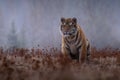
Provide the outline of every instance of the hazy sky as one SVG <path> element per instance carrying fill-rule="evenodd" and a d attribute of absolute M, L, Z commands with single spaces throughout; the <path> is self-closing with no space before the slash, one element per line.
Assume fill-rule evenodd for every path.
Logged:
<path fill-rule="evenodd" d="M 120 0 L 0 0 L 0 46 L 4 46 L 7 47 L 11 45 L 17 44 L 21 47 L 36 47 L 39 43 L 40 47 L 52 46 L 56 47 L 60 47 L 61 42 L 60 25 L 60 18 L 63 17 L 67 18 L 70 17 L 76 17 L 78 21 L 78 24 L 80 24 L 85 34 L 90 41 L 92 46 L 97 46 L 95 47 L 102 48 L 108 46 L 116 47 L 120 48 L 120 36 L 119 38 L 120 32 Z M 14 27 L 15 31 L 14 37 L 15 35 L 17 39 L 17 42 L 13 44 L 10 43 L 10 41 L 14 41 L 14 38 L 10 38 L 10 33 L 12 36 L 12 31 Z"/>

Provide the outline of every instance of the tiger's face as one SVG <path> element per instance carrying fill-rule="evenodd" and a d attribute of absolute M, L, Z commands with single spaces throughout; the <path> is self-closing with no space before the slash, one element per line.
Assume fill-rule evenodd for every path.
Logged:
<path fill-rule="evenodd" d="M 73 35 L 75 35 L 77 31 L 77 19 L 75 18 L 70 18 L 64 19 L 66 18 L 61 18 L 61 31 L 64 36 L 65 37 Z"/>

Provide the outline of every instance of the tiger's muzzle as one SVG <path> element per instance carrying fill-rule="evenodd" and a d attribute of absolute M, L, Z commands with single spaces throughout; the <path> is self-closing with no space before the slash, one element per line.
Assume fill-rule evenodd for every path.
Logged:
<path fill-rule="evenodd" d="M 77 30 L 73 28 L 71 31 L 67 31 L 63 32 L 63 35 L 66 36 L 70 36 L 75 34 Z"/>

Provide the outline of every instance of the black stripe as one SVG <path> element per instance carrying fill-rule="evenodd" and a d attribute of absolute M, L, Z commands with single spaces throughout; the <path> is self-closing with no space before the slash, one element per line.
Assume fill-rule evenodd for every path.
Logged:
<path fill-rule="evenodd" d="M 81 49 L 82 44 L 81 44 L 77 47 L 77 51 L 79 51 L 80 47 Z"/>
<path fill-rule="evenodd" d="M 90 54 L 90 50 L 89 52 L 90 46 L 90 44 L 88 44 L 87 49 L 87 56 L 91 55 Z"/>
<path fill-rule="evenodd" d="M 69 49 L 69 44 L 66 43 L 66 45 Z"/>
<path fill-rule="evenodd" d="M 69 47 L 65 47 L 70 53 L 71 51 Z"/>
<path fill-rule="evenodd" d="M 75 41 L 76 41 L 76 47 L 79 43 L 80 45 L 81 40 L 80 36 L 79 35 L 78 36 L 79 32 L 77 32 L 76 37 L 77 37 Z"/>
<path fill-rule="evenodd" d="M 70 49 L 70 47 L 68 43 L 64 44 L 66 45 L 66 47 Z"/>
<path fill-rule="evenodd" d="M 76 38 L 75 39 L 75 43 L 77 41 L 78 37 L 78 32 L 77 30 Z"/>
<path fill-rule="evenodd" d="M 65 39 L 66 43 L 70 44 L 70 43 L 66 37 Z"/>
<path fill-rule="evenodd" d="M 78 46 L 80 44 L 81 45 L 82 43 L 81 43 L 81 39 L 80 38 L 77 40 L 76 46 Z M 81 43 L 81 44 L 80 43 Z"/>
<path fill-rule="evenodd" d="M 66 39 L 68 38 L 65 38 L 65 41 L 66 45 L 65 43 L 66 47 L 64 47 L 68 49 L 67 50 L 69 49 L 70 52 L 70 45 L 69 47 L 70 42 Z"/>

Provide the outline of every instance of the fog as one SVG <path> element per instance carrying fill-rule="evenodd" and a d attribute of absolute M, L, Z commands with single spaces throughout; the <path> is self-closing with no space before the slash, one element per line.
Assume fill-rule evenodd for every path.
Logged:
<path fill-rule="evenodd" d="M 115 48 L 119 48 L 120 46 L 120 36 L 119 38 L 120 32 L 120 0 L 0 0 L 0 46 L 4 47 L 6 48 L 15 46 L 18 47 L 30 48 L 38 46 L 42 48 L 47 46 L 56 47 L 60 48 L 61 41 L 60 26 L 60 21 L 61 17 L 65 17 L 66 18 L 71 17 L 76 17 L 78 21 L 78 23 L 82 28 L 85 34 L 89 40 L 92 46 L 94 46 L 98 48 L 103 48 L 107 46 L 110 46 Z"/>

